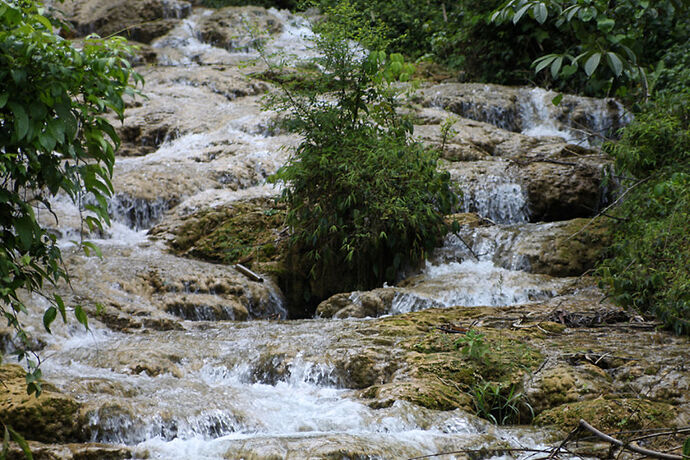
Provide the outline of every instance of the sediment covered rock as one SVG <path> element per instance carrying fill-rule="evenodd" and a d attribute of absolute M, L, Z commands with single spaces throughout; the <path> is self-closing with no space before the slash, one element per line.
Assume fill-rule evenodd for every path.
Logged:
<path fill-rule="evenodd" d="M 175 26 L 180 19 L 186 17 L 191 11 L 191 3 L 181 0 L 69 0 L 59 8 L 65 11 L 67 19 L 72 23 L 79 34 L 83 36 L 94 33 L 103 37 L 118 34 L 139 42 L 148 43 L 155 38 L 165 34 Z"/>
<path fill-rule="evenodd" d="M 59 393 L 48 385 L 44 385 L 43 392 L 37 398 L 35 394 L 27 395 L 26 387 L 25 370 L 19 366 L 10 364 L 0 365 L 0 420 L 11 427 L 27 439 L 50 443 L 72 442 L 81 440 L 82 436 L 80 429 L 79 416 L 81 405 L 70 396 Z"/>

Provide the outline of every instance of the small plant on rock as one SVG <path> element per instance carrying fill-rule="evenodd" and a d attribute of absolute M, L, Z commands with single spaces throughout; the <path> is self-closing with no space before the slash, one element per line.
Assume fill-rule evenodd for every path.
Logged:
<path fill-rule="evenodd" d="M 485 335 L 471 328 L 467 333 L 456 340 L 454 344 L 456 349 L 460 349 L 461 353 L 471 360 L 479 361 L 489 352 L 489 348 L 485 340 Z"/>
<path fill-rule="evenodd" d="M 521 409 L 526 408 L 530 414 L 530 419 L 534 416 L 532 408 L 525 399 L 522 393 L 517 392 L 515 384 L 508 386 L 501 384 L 497 384 L 490 382 L 482 382 L 474 384 L 472 388 L 472 393 L 476 414 L 498 425 L 516 424 L 524 421 Z"/>

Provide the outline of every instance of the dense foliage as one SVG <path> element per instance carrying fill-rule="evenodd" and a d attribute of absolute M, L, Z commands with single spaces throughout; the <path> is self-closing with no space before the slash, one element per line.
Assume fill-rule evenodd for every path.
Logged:
<path fill-rule="evenodd" d="M 553 79 L 572 77 L 580 69 L 584 70 L 587 85 L 595 93 L 605 89 L 607 94 L 612 94 L 613 84 L 617 85 L 619 95 L 625 95 L 634 82 L 639 81 L 643 94 L 647 95 L 649 88 L 645 69 L 655 65 L 666 48 L 680 40 L 688 38 L 688 13 L 681 1 L 669 0 L 654 2 L 643 0 L 625 0 L 614 2 L 602 0 L 507 0 L 492 16 L 493 22 L 502 23 L 509 20 L 516 24 L 529 16 L 541 25 L 552 24 L 558 34 L 569 38 L 567 45 L 551 50 L 535 61 L 536 72 L 547 71 Z"/>
<path fill-rule="evenodd" d="M 428 251 L 440 242 L 447 230 L 443 214 L 449 211 L 454 196 L 449 187 L 449 175 L 436 170 L 437 154 L 408 138 L 413 125 L 396 111 L 399 92 L 394 90 L 391 82 L 408 79 L 414 69 L 398 55 L 379 50 L 385 45 L 375 29 L 356 27 L 362 17 L 348 2 L 342 2 L 328 13 L 331 20 L 320 25 L 315 43 L 324 56 L 316 60 L 323 70 L 311 85 L 288 90 L 274 103 L 289 113 L 287 126 L 305 139 L 296 149 L 291 159 L 273 178 L 286 182 L 283 197 L 288 206 L 287 221 L 292 231 L 292 245 L 299 266 L 307 271 L 312 279 L 310 292 L 319 298 L 346 290 L 371 288 L 396 279 L 398 271 L 407 265 L 420 262 Z M 365 47 L 354 48 L 351 38 Z"/>
<path fill-rule="evenodd" d="M 687 226 L 690 221 L 690 93 L 687 89 L 681 94 L 663 94 L 639 113 L 634 122 L 624 129 L 620 142 L 606 146 L 615 159 L 618 172 L 627 176 L 621 187 L 627 195 L 616 211 L 617 222 L 614 243 L 610 250 L 610 256 L 598 269 L 604 283 L 617 302 L 641 312 L 654 314 L 677 333 L 690 334 L 690 233 Z"/>
<path fill-rule="evenodd" d="M 124 109 L 123 94 L 131 90 L 130 78 L 136 78 L 124 56 L 130 52 L 122 38 L 104 40 L 89 36 L 79 49 L 55 34 L 51 22 L 41 14 L 37 4 L 30 1 L 1 0 L 0 8 L 0 311 L 22 341 L 28 341 L 19 315 L 27 312 L 20 292 L 39 293 L 45 284 L 68 278 L 55 237 L 42 228 L 37 219 L 37 209 L 50 209 L 50 197 L 62 192 L 79 201 L 87 192 L 93 198 L 87 208 L 90 212 L 84 222 L 91 228 L 99 227 L 108 220 L 106 199 L 112 192 L 111 178 L 116 148 L 120 142 L 112 126 L 103 116 L 110 109 L 122 118 Z M 66 307 L 61 298 L 54 295 L 43 317 L 44 327 L 48 330 L 58 314 L 66 321 Z M 37 361 L 20 351 L 19 358 L 25 358 L 30 371 L 27 380 L 29 393 L 40 392 L 40 372 Z M 80 306 L 74 306 L 74 313 L 79 322 L 87 325 L 86 315 Z M 94 248 L 85 242 L 84 249 Z"/>

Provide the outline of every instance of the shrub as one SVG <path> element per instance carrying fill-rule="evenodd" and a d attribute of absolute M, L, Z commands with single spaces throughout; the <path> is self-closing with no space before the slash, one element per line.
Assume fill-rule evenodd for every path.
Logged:
<path fill-rule="evenodd" d="M 386 43 L 348 2 L 342 2 L 328 12 L 330 20 L 319 26 L 320 35 L 314 42 L 324 56 L 317 60 L 323 71 L 311 87 L 287 89 L 273 101 L 273 106 L 282 109 L 287 117 L 286 126 L 304 137 L 287 164 L 272 179 L 284 181 L 285 187 L 282 199 L 287 203 L 287 222 L 291 229 L 292 260 L 295 267 L 310 273 L 310 288 L 304 294 L 324 298 L 334 293 L 357 289 L 367 289 L 395 280 L 400 268 L 423 261 L 426 253 L 441 241 L 447 230 L 443 217 L 450 209 L 455 197 L 449 186 L 449 174 L 436 171 L 437 153 L 409 139 L 412 124 L 396 111 L 399 93 L 391 83 L 400 80 L 407 80 L 414 70 L 401 56 L 380 51 Z"/>
<path fill-rule="evenodd" d="M 625 128 L 620 141 L 607 147 L 615 159 L 618 172 L 634 176 L 624 181 L 624 186 L 629 188 L 626 198 L 616 211 L 619 221 L 615 227 L 614 240 L 609 256 L 598 268 L 602 283 L 617 302 L 645 314 L 654 314 L 668 327 L 680 334 L 690 334 L 690 234 L 688 230 L 690 215 L 690 94 L 687 90 L 680 94 L 662 97 L 645 107 L 632 124 Z"/>

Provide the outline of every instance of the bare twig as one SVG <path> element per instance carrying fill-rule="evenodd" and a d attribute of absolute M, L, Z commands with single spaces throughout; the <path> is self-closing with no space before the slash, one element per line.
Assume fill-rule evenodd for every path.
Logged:
<path fill-rule="evenodd" d="M 581 428 L 579 425 L 571 431 L 568 435 L 561 443 L 558 447 L 554 448 L 546 459 L 546 460 L 550 460 L 554 458 L 566 445 Z"/>

